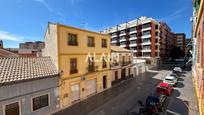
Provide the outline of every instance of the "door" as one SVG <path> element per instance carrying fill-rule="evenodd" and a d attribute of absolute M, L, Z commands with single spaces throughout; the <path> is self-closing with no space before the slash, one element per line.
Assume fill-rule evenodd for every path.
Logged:
<path fill-rule="evenodd" d="M 126 78 L 126 69 L 122 69 L 121 74 L 122 81 L 123 80 L 127 79 Z"/>
<path fill-rule="evenodd" d="M 86 92 L 87 96 L 91 95 L 95 93 L 96 93 L 96 80 L 95 79 L 93 80 L 86 81 Z"/>
<path fill-rule="evenodd" d="M 103 76 L 103 89 L 106 89 L 107 87 L 107 76 Z"/>
<path fill-rule="evenodd" d="M 118 71 L 115 71 L 115 81 L 118 81 Z"/>
<path fill-rule="evenodd" d="M 20 115 L 20 111 L 19 102 L 14 102 L 16 103 L 9 104 L 5 106 L 5 115 Z"/>
<path fill-rule="evenodd" d="M 79 84 L 75 84 L 71 86 L 71 101 L 74 102 L 78 100 L 80 100 L 80 88 Z"/>

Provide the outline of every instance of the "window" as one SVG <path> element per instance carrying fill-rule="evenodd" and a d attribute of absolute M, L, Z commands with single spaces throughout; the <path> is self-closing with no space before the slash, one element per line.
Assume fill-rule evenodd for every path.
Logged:
<path fill-rule="evenodd" d="M 128 68 L 128 73 L 130 77 L 131 71 L 131 70 L 132 69 Z"/>
<path fill-rule="evenodd" d="M 136 34 L 130 34 L 130 38 L 132 38 L 136 37 Z"/>
<path fill-rule="evenodd" d="M 70 74 L 78 73 L 77 66 L 77 59 L 75 58 L 71 58 L 70 61 Z"/>
<path fill-rule="evenodd" d="M 118 71 L 115 71 L 115 80 L 118 80 Z"/>
<path fill-rule="evenodd" d="M 43 95 L 32 99 L 33 109 L 33 111 L 37 110 L 44 107 L 49 106 L 49 101 L 48 94 L 44 95 Z"/>
<path fill-rule="evenodd" d="M 88 72 L 92 72 L 98 69 L 95 67 L 94 58 L 95 57 L 89 57 L 88 60 L 88 69 L 87 67 L 88 71 Z"/>
<path fill-rule="evenodd" d="M 116 46 L 116 43 L 113 43 L 110 45 L 115 46 Z"/>
<path fill-rule="evenodd" d="M 155 39 L 155 42 L 158 43 L 158 39 Z"/>
<path fill-rule="evenodd" d="M 143 30 L 145 28 L 147 28 L 151 26 L 150 23 L 149 23 L 142 25 Z"/>
<path fill-rule="evenodd" d="M 20 111 L 19 102 L 14 102 L 16 103 L 12 103 L 5 106 L 5 115 L 20 115 Z"/>
<path fill-rule="evenodd" d="M 102 67 L 105 68 L 107 67 L 106 61 L 104 56 L 103 58 L 102 61 Z"/>
<path fill-rule="evenodd" d="M 158 25 L 157 26 L 156 24 L 155 29 L 158 29 Z"/>
<path fill-rule="evenodd" d="M 111 41 L 117 41 L 116 38 L 117 37 L 113 38 L 112 37 Z"/>
<path fill-rule="evenodd" d="M 132 27 L 131 29 L 130 27 L 130 32 L 135 31 L 136 31 L 136 27 Z"/>
<path fill-rule="evenodd" d="M 150 35 L 151 33 L 151 31 L 144 31 L 142 35 Z"/>
<path fill-rule="evenodd" d="M 101 43 L 102 47 L 103 48 L 107 48 L 107 40 L 106 39 L 102 39 L 102 45 Z"/>
<path fill-rule="evenodd" d="M 75 34 L 70 34 L 69 32 L 68 37 L 68 45 L 70 45 L 77 46 L 78 44 L 77 39 L 77 35 Z"/>
<path fill-rule="evenodd" d="M 90 47 L 95 47 L 94 37 L 88 37 L 88 39 L 87 46 Z"/>
<path fill-rule="evenodd" d="M 158 32 L 155 32 L 155 36 L 158 36 Z"/>

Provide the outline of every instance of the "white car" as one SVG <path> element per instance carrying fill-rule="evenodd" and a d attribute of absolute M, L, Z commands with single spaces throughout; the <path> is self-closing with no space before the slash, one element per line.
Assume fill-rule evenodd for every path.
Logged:
<path fill-rule="evenodd" d="M 182 73 L 182 69 L 179 67 L 174 67 L 173 71 L 179 72 Z"/>
<path fill-rule="evenodd" d="M 174 86 L 177 82 L 177 78 L 173 76 L 166 76 L 163 81 L 163 83 L 167 83 L 171 85 L 172 86 Z"/>
<path fill-rule="evenodd" d="M 172 76 L 178 78 L 179 76 L 175 73 L 172 71 L 170 72 L 169 73 L 167 76 Z"/>

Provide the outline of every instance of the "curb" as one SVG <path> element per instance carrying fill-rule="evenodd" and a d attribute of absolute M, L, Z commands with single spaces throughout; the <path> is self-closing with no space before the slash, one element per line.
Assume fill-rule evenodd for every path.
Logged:
<path fill-rule="evenodd" d="M 192 79 L 196 93 L 197 101 L 199 109 L 199 114 L 202 115 L 203 111 L 204 112 L 202 108 L 203 108 L 201 102 L 201 100 L 199 92 L 197 86 L 197 81 L 196 81 L 194 76 L 192 76 Z"/>

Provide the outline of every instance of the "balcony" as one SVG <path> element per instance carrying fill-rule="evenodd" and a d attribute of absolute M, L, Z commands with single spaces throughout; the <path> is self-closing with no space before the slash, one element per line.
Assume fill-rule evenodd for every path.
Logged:
<path fill-rule="evenodd" d="M 120 47 L 124 47 L 123 48 L 127 46 L 124 44 L 120 44 Z"/>
<path fill-rule="evenodd" d="M 147 38 L 151 38 L 151 34 L 147 35 L 143 35 L 142 38 L 143 39 Z"/>
<path fill-rule="evenodd" d="M 142 42 L 142 45 L 150 45 L 151 44 L 150 40 L 149 42 Z"/>
<path fill-rule="evenodd" d="M 136 40 L 138 38 L 136 37 L 133 37 L 129 38 L 129 40 Z"/>
<path fill-rule="evenodd" d="M 133 63 L 130 61 L 126 61 L 128 62 L 121 62 L 121 66 L 128 66 L 126 65 Z"/>
<path fill-rule="evenodd" d="M 127 34 L 125 33 L 121 33 L 120 36 L 125 36 Z"/>
<path fill-rule="evenodd" d="M 152 30 L 151 29 L 151 27 L 146 27 L 148 28 L 143 28 L 142 31 Z"/>
<path fill-rule="evenodd" d="M 95 43 L 88 43 L 88 45 L 87 43 L 88 47 L 95 47 Z"/>
<path fill-rule="evenodd" d="M 113 38 L 117 37 L 117 35 L 112 35 L 111 38 Z"/>
<path fill-rule="evenodd" d="M 115 40 L 113 41 L 110 42 L 112 43 L 116 43 L 118 41 Z"/>
<path fill-rule="evenodd" d="M 102 65 L 103 70 L 105 68 L 107 68 L 107 64 L 105 63 L 103 64 Z"/>
<path fill-rule="evenodd" d="M 151 52 L 151 49 L 142 49 L 142 52 Z"/>
<path fill-rule="evenodd" d="M 90 65 L 87 67 L 87 72 L 94 72 L 98 71 L 98 66 Z"/>
<path fill-rule="evenodd" d="M 74 74 L 78 73 L 78 69 L 72 69 L 74 70 L 70 70 L 70 74 Z"/>
<path fill-rule="evenodd" d="M 129 43 L 131 44 L 128 46 L 133 47 L 137 46 L 137 43 Z"/>
<path fill-rule="evenodd" d="M 111 64 L 111 67 L 119 66 L 119 63 L 117 62 L 115 62 Z"/>
<path fill-rule="evenodd" d="M 130 31 L 129 34 L 133 34 L 138 32 L 136 31 L 135 29 L 134 31 Z"/>
<path fill-rule="evenodd" d="M 126 41 L 126 39 L 121 39 L 120 42 L 122 42 Z"/>

